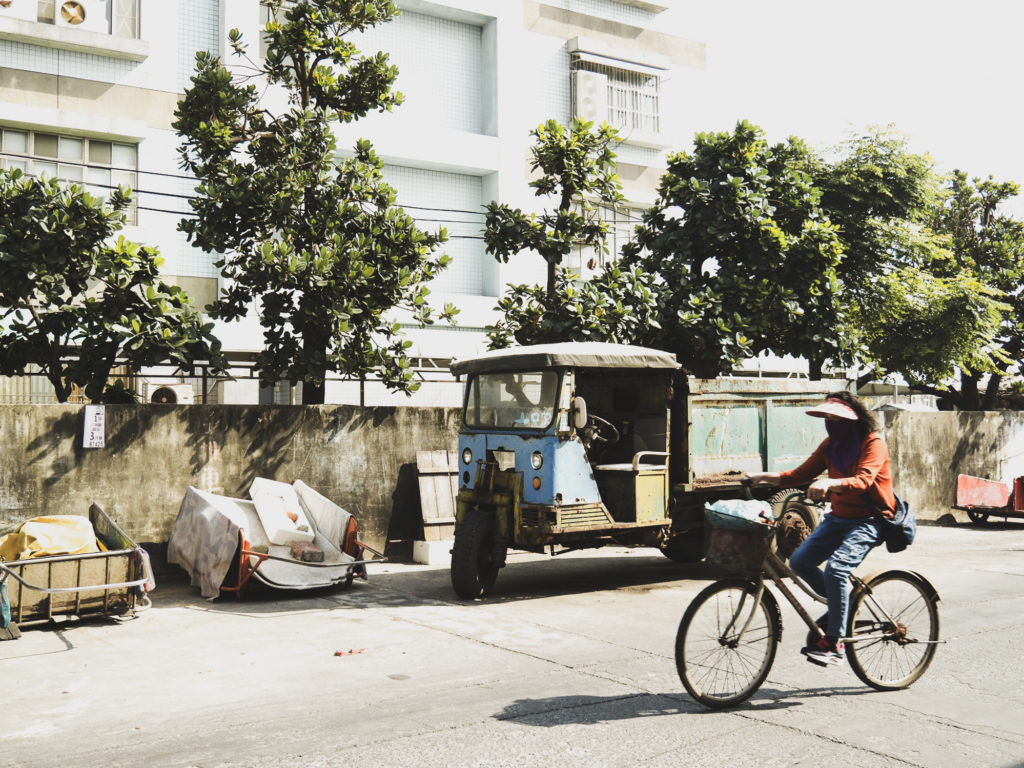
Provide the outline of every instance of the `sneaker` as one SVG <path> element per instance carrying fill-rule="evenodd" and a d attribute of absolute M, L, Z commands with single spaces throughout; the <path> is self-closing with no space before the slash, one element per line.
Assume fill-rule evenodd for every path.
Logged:
<path fill-rule="evenodd" d="M 823 666 L 839 665 L 845 658 L 845 650 L 844 645 L 823 637 L 813 644 L 802 648 L 801 652 L 806 656 L 808 661 Z"/>

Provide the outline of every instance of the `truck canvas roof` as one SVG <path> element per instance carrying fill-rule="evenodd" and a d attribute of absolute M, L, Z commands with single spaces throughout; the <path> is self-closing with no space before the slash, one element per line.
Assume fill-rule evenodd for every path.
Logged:
<path fill-rule="evenodd" d="M 515 347 L 492 351 L 476 357 L 453 361 L 450 367 L 452 374 L 459 375 L 473 373 L 536 370 L 559 367 L 653 369 L 676 369 L 680 367 L 672 353 L 638 346 L 601 342 L 564 342 L 558 343 Z"/>

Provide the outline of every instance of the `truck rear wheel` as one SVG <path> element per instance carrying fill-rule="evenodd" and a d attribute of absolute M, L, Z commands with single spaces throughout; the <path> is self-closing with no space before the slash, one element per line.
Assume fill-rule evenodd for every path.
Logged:
<path fill-rule="evenodd" d="M 660 548 L 661 553 L 672 561 L 680 563 L 690 563 L 699 562 L 704 554 L 704 534 L 703 529 L 698 527 L 689 531 L 675 534 L 664 541 Z"/>
<path fill-rule="evenodd" d="M 816 528 L 820 521 L 818 508 L 805 500 L 803 491 L 798 489 L 786 489 L 776 493 L 769 499 L 776 522 L 776 532 L 771 541 L 771 547 L 784 561 L 788 558 L 809 534 Z"/>
<path fill-rule="evenodd" d="M 495 583 L 500 565 L 494 542 L 494 519 L 493 514 L 474 508 L 468 513 L 455 534 L 450 570 L 453 589 L 458 596 L 464 599 L 474 599 L 482 597 L 489 593 Z"/>

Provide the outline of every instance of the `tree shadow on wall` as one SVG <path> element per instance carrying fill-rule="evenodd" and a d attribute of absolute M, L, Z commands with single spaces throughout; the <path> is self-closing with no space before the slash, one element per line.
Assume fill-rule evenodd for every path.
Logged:
<path fill-rule="evenodd" d="M 950 473 L 960 473 L 963 466 L 974 466 L 987 463 L 983 457 L 979 462 L 979 456 L 994 456 L 998 458 L 998 451 L 999 441 L 998 437 L 984 431 L 981 428 L 986 417 L 986 412 L 970 412 L 961 412 L 957 413 L 958 428 L 957 432 L 958 438 L 956 446 L 953 452 L 949 467 Z"/>
<path fill-rule="evenodd" d="M 82 433 L 84 425 L 84 408 L 65 411 L 25 447 L 29 464 L 38 464 L 57 454 L 50 465 L 50 471 L 43 481 L 44 487 L 49 488 L 74 471 L 84 452 L 81 441 L 77 439 Z M 72 443 L 71 455 L 59 455 L 66 452 L 66 443 L 69 439 Z"/>
<path fill-rule="evenodd" d="M 368 426 L 373 428 L 377 428 L 394 417 L 396 408 L 391 406 L 362 407 L 356 406 L 333 406 L 329 412 L 325 412 L 325 422 L 323 426 L 323 433 L 327 442 L 332 442 L 343 433 L 354 433 Z"/>
<path fill-rule="evenodd" d="M 224 495 L 235 498 L 243 497 L 256 477 L 276 478 L 283 465 L 289 460 L 293 442 L 305 419 L 305 410 L 300 406 L 241 406 L 219 405 L 208 407 L 183 407 L 177 414 L 187 435 L 186 446 L 191 452 L 189 459 L 191 475 L 195 479 L 214 462 L 218 462 L 222 452 L 236 440 L 240 455 L 236 456 L 232 450 L 223 463 L 234 469 L 232 477 L 222 477 Z"/>

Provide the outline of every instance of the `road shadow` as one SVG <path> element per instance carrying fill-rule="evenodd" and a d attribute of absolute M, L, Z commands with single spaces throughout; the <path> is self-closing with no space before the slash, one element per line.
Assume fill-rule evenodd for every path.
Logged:
<path fill-rule="evenodd" d="M 734 707 L 723 709 L 709 709 L 693 699 L 683 690 L 663 693 L 640 693 L 606 696 L 566 695 L 553 697 L 518 699 L 490 717 L 497 720 L 514 720 L 518 723 L 538 727 L 556 727 L 568 724 L 599 725 L 620 720 L 660 716 L 691 715 L 705 715 L 726 712 L 737 712 L 752 714 L 763 711 L 786 709 L 801 705 L 807 699 L 837 696 L 857 696 L 876 692 L 859 686 L 829 686 L 808 689 L 790 690 L 762 687 L 748 700 Z"/>
<path fill-rule="evenodd" d="M 394 572 L 379 572 L 380 566 L 368 566 L 368 579 L 356 579 L 350 587 L 339 586 L 304 590 L 274 589 L 253 579 L 241 597 L 226 592 L 211 602 L 200 597 L 198 587 L 189 585 L 187 575 L 177 567 L 163 574 L 152 597 L 156 606 L 201 604 L 211 611 L 240 613 L 302 611 L 312 608 L 371 608 L 444 604 L 461 605 L 468 609 L 576 594 L 610 591 L 640 593 L 671 586 L 680 581 L 711 582 L 721 574 L 705 564 L 677 564 L 660 555 L 630 554 L 625 557 L 603 556 L 541 559 L 517 562 L 513 554 L 491 593 L 481 600 L 461 600 L 452 590 L 448 568 L 407 568 Z"/>

